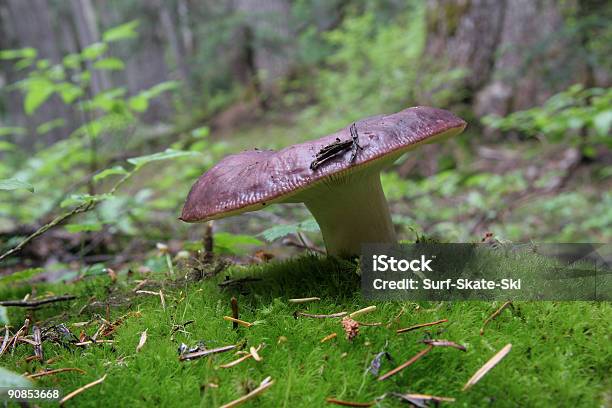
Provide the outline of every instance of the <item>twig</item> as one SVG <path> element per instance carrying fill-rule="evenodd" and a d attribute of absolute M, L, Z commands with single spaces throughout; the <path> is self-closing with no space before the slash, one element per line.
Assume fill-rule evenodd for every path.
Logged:
<path fill-rule="evenodd" d="M 230 368 L 248 359 L 253 357 L 253 353 L 248 353 L 243 356 L 237 359 L 225 364 L 218 366 L 221 368 Z M 256 351 L 260 351 L 258 350 L 261 349 L 262 345 L 260 344 L 256 349 Z"/>
<path fill-rule="evenodd" d="M 253 323 L 248 322 L 238 319 L 228 316 L 223 316 L 223 319 L 240 325 L 244 327 L 249 327 L 253 326 Z"/>
<path fill-rule="evenodd" d="M 332 404 L 343 406 L 354 407 L 370 407 L 374 405 L 376 403 L 372 402 L 369 402 L 365 403 L 355 402 L 340 400 L 333 398 L 326 398 L 326 402 Z"/>
<path fill-rule="evenodd" d="M 10 334 L 9 326 L 7 325 L 5 325 L 5 333 L 2 344 L 0 347 L 0 356 L 2 356 L 3 355 L 6 348 L 9 340 Z"/>
<path fill-rule="evenodd" d="M 69 372 L 74 371 L 78 372 L 82 374 L 86 374 L 87 373 L 83 370 L 78 368 L 71 367 L 73 368 L 70 367 L 66 368 L 62 368 L 45 371 L 40 372 L 28 375 L 27 378 L 32 379 L 41 377 L 49 375 L 52 375 L 64 372 Z"/>
<path fill-rule="evenodd" d="M 347 312 L 340 312 L 332 314 L 311 314 L 303 312 L 297 311 L 294 314 L 294 318 L 302 317 L 317 318 L 338 318 L 343 317 L 347 315 Z"/>
<path fill-rule="evenodd" d="M 104 340 L 100 339 L 102 340 L 88 341 L 86 341 L 74 343 L 75 346 L 84 346 L 94 344 L 110 344 L 114 343 L 114 340 Z"/>
<path fill-rule="evenodd" d="M 162 307 L 163 311 L 164 310 L 166 309 L 166 305 L 165 298 L 161 289 L 160 288 L 159 293 L 160 300 Z"/>
<path fill-rule="evenodd" d="M 415 330 L 420 328 L 425 327 L 431 326 L 443 323 L 448 322 L 448 319 L 443 319 L 437 321 L 426 323 L 419 324 L 415 325 L 409 327 L 396 330 L 396 333 L 399 334 Z"/>
<path fill-rule="evenodd" d="M 365 308 L 363 308 L 361 309 L 351 313 L 349 315 L 350 318 L 354 318 L 360 315 L 372 312 L 372 311 L 376 310 L 376 306 L 369 306 Z"/>
<path fill-rule="evenodd" d="M 261 347 L 261 344 L 258 348 L 252 347 L 249 348 L 250 353 L 254 360 L 255 360 L 258 362 L 262 361 L 263 360 L 260 355 L 259 357 L 258 351 Z"/>
<path fill-rule="evenodd" d="M 485 375 L 503 359 L 510 351 L 512 347 L 511 342 L 504 347 L 483 365 L 468 381 L 464 386 L 462 390 L 465 391 L 474 385 Z"/>
<path fill-rule="evenodd" d="M 501 314 L 503 310 L 509 306 L 512 306 L 512 301 L 508 301 L 503 304 L 503 305 L 487 318 L 483 324 L 482 328 L 480 330 L 481 337 L 484 333 L 485 327 L 493 320 Z"/>
<path fill-rule="evenodd" d="M 235 349 L 237 345 L 228 345 L 230 346 L 225 346 L 213 349 L 204 350 L 188 353 L 183 354 L 179 356 L 179 360 L 182 361 L 194 359 L 199 358 L 218 353 L 226 352 Z"/>
<path fill-rule="evenodd" d="M 104 375 L 104 376 L 99 379 L 85 385 L 68 394 L 59 401 L 59 405 L 61 406 L 62 405 L 69 400 L 79 394 L 92 387 L 103 382 L 107 376 L 107 374 Z"/>
<path fill-rule="evenodd" d="M 266 390 L 275 383 L 270 377 L 265 378 L 259 386 L 255 389 L 247 394 L 231 402 L 220 407 L 221 408 L 231 408 L 239 405 L 251 399 L 260 394 Z"/>
<path fill-rule="evenodd" d="M 93 200 L 93 199 L 77 206 L 72 210 L 57 217 L 50 222 L 41 227 L 24 239 L 16 246 L 1 255 L 0 256 L 0 261 L 18 252 L 30 242 L 54 227 L 62 223 L 75 215 L 89 211 L 97 206 L 101 202 L 98 200 Z M 113 195 L 122 184 L 134 174 L 133 170 L 122 177 L 106 194 Z"/>
<path fill-rule="evenodd" d="M 462 351 L 467 351 L 466 347 L 464 346 L 451 341 L 445 340 L 430 339 L 426 339 L 422 341 L 424 342 L 423 343 L 436 347 L 448 347 L 455 348 Z"/>
<path fill-rule="evenodd" d="M 43 353 L 42 344 L 41 331 L 39 326 L 35 325 L 33 327 L 33 338 L 35 343 L 34 347 L 34 351 L 36 358 L 42 361 L 44 360 Z"/>
<path fill-rule="evenodd" d="M 74 295 L 64 295 L 60 296 L 56 296 L 37 300 L 14 300 L 0 301 L 0 306 L 26 307 L 35 307 L 46 304 L 56 302 L 71 300 L 75 299 L 77 297 Z"/>
<path fill-rule="evenodd" d="M 400 371 L 406 368 L 411 365 L 422 357 L 430 351 L 433 347 L 432 345 L 428 345 L 427 347 L 419 352 L 407 361 L 399 366 L 393 369 L 382 375 L 378 379 L 378 381 L 382 381 L 396 374 Z"/>
<path fill-rule="evenodd" d="M 414 406 L 427 406 L 423 403 L 429 402 L 433 402 L 437 408 L 439 403 L 444 402 L 454 402 L 455 400 L 454 398 L 434 396 L 435 395 L 419 394 L 407 394 L 393 393 L 391 394 L 409 403 Z"/>
<path fill-rule="evenodd" d="M 141 281 L 132 289 L 133 292 L 137 292 L 138 291 L 148 283 L 149 283 L 149 280 L 147 279 L 145 279 Z"/>
<path fill-rule="evenodd" d="M 318 297 L 308 297 L 306 298 L 298 298 L 288 299 L 288 302 L 291 303 L 299 304 L 306 303 L 314 301 L 317 301 L 322 300 Z"/>
<path fill-rule="evenodd" d="M 370 322 L 372 323 L 357 321 L 357 323 L 361 326 L 367 326 L 376 327 L 381 326 L 384 324 L 381 322 Z"/>

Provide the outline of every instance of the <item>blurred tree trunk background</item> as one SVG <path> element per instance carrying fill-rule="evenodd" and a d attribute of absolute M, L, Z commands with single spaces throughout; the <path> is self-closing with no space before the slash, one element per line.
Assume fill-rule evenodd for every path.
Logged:
<path fill-rule="evenodd" d="M 105 29 L 135 19 L 140 21 L 138 40 L 130 45 L 112 45 L 111 52 L 126 62 L 126 70 L 118 72 L 95 71 L 91 87 L 93 94 L 121 86 L 134 93 L 158 83 L 174 79 L 183 81 L 189 97 L 184 99 L 197 106 L 208 104 L 207 111 L 230 110 L 218 122 L 231 124 L 235 121 L 253 116 L 256 110 L 266 109 L 270 98 L 280 94 L 279 89 L 294 72 L 304 70 L 307 61 L 297 55 L 298 43 L 312 29 L 319 34 L 340 24 L 347 10 L 354 12 L 364 5 L 360 1 L 340 0 L 311 2 L 283 0 L 234 0 L 226 2 L 183 0 L 128 1 L 81 0 L 59 1 L 35 0 L 0 0 L 0 49 L 34 47 L 54 64 L 68 53 L 76 52 L 97 41 Z M 428 0 L 426 10 L 426 39 L 425 57 L 433 59 L 441 70 L 464 68 L 467 74 L 462 80 L 466 102 L 478 117 L 491 113 L 504 114 L 539 104 L 576 81 L 591 86 L 609 86 L 610 72 L 585 55 L 596 27 L 588 25 L 589 19 L 606 7 L 605 2 L 589 0 Z M 23 113 L 21 97 L 17 91 L 0 95 L 0 125 L 27 127 L 30 136 L 39 124 L 58 118 L 65 118 L 66 126 L 53 129 L 42 137 L 27 136 L 18 141 L 23 146 L 57 141 L 79 125 L 79 119 L 56 95 L 29 118 Z M 150 124 L 167 121 L 174 117 L 177 109 L 169 94 L 154 100 L 143 119 Z M 23 73 L 15 70 L 10 62 L 0 61 L 0 83 L 13 83 L 23 77 Z M 230 101 L 214 99 L 216 90 L 231 94 L 238 89 Z M 298 11 L 309 8 L 308 22 Z M 399 7 L 389 0 L 387 8 Z"/>

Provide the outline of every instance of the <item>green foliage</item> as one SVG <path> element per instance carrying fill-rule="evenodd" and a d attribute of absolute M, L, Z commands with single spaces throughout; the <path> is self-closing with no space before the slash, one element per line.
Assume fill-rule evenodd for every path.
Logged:
<path fill-rule="evenodd" d="M 0 190 L 8 190 L 25 189 L 33 193 L 34 191 L 34 187 L 28 183 L 17 179 L 0 179 Z"/>
<path fill-rule="evenodd" d="M 278 225 L 265 230 L 259 234 L 268 242 L 272 242 L 276 240 L 284 237 L 291 234 L 295 234 L 299 232 L 319 232 L 319 226 L 314 218 L 310 217 L 310 218 L 298 223 L 292 224 L 282 225 Z"/>
<path fill-rule="evenodd" d="M 8 394 L 8 389 L 20 387 L 25 388 L 30 388 L 33 386 L 31 381 L 24 377 L 15 373 L 4 368 L 0 367 L 0 397 L 6 397 Z"/>
<path fill-rule="evenodd" d="M 219 254 L 234 255 L 245 255 L 251 246 L 259 246 L 263 245 L 263 242 L 249 235 L 233 234 L 226 232 L 219 232 L 214 235 L 214 252 Z"/>
<path fill-rule="evenodd" d="M 594 88 L 586 89 L 581 85 L 577 84 L 562 92 L 553 96 L 542 106 L 535 107 L 524 111 L 515 112 L 505 117 L 489 116 L 483 119 L 483 124 L 505 131 L 515 130 L 530 136 L 543 136 L 556 143 L 569 143 L 583 147 L 584 154 L 591 155 L 595 146 L 602 145 L 612 148 L 612 140 L 610 133 L 612 126 L 612 88 Z"/>
<path fill-rule="evenodd" d="M 9 275 L 0 276 L 0 282 L 4 285 L 11 283 L 20 282 L 24 282 L 44 272 L 44 268 L 28 268 L 13 273 Z"/>
<path fill-rule="evenodd" d="M 112 28 L 107 30 L 103 34 L 103 41 L 108 43 L 137 37 L 138 35 L 136 29 L 139 25 L 139 20 L 135 20 Z"/>

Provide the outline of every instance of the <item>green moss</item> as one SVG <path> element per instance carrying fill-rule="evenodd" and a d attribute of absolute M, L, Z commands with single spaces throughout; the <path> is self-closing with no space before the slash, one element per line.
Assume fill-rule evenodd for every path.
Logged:
<path fill-rule="evenodd" d="M 296 320 L 292 315 L 297 309 L 319 314 L 355 310 L 370 305 L 359 295 L 359 280 L 352 263 L 341 261 L 306 257 L 285 262 L 245 267 L 233 266 L 214 279 L 197 282 L 159 282 L 166 299 L 166 310 L 162 309 L 158 296 L 133 295 L 129 289 L 136 283 L 121 281 L 112 286 L 108 279 L 85 280 L 73 287 L 47 286 L 40 290 L 69 291 L 80 295 L 78 300 L 37 311 L 36 318 L 43 319 L 65 312 L 66 322 L 86 321 L 104 310 L 87 309 L 83 315 L 76 314 L 92 295 L 103 301 L 108 292 L 115 301 L 130 299 L 123 306 L 111 307 L 111 321 L 131 310 L 140 314 L 128 316 L 114 334 L 115 343 L 82 349 L 68 348 L 45 343 L 45 358 L 60 357 L 48 368 L 79 367 L 87 374 L 69 372 L 41 378 L 36 382 L 41 386 L 61 388 L 65 394 L 107 373 L 105 382 L 74 398 L 73 404 L 80 406 L 218 406 L 242 395 L 247 385 L 254 385 L 269 375 L 277 382 L 252 405 L 269 407 L 322 406 L 326 397 L 366 402 L 390 391 L 429 393 L 457 398 L 456 406 L 481 406 L 493 403 L 497 406 L 598 406 L 610 384 L 610 327 L 612 308 L 609 303 L 570 302 L 516 302 L 514 311 L 507 309 L 488 326 L 483 337 L 479 333 L 482 322 L 499 306 L 500 302 L 378 303 L 376 312 L 360 317 L 361 321 L 389 323 L 404 309 L 403 314 L 389 327 L 363 327 L 353 343 L 345 340 L 338 320 L 301 318 Z M 390 379 L 380 382 L 365 370 L 374 356 L 386 346 L 398 365 L 423 348 L 420 340 L 428 336 L 447 339 L 466 345 L 466 354 L 453 349 L 436 349 L 415 364 Z M 203 340 L 209 348 L 233 343 L 252 346 L 264 343 L 261 363 L 250 359 L 233 368 L 223 369 L 217 367 L 236 358 L 231 352 L 188 362 L 178 361 L 177 349 L 181 341 L 191 346 Z M 461 392 L 462 385 L 490 357 L 507 343 L 514 344 L 511 353 L 479 383 L 468 392 Z M 31 346 L 20 345 L 13 355 L 2 356 L 2 365 L 17 372 L 39 370 L 38 363 L 25 363 L 24 358 L 32 354 Z M 221 316 L 231 314 L 230 299 L 237 296 L 241 319 L 257 324 L 235 331 Z M 227 276 L 231 278 L 258 277 L 262 280 L 223 290 L 216 285 Z M 448 318 L 448 323 L 400 335 L 393 329 Z M 289 304 L 287 298 L 319 296 L 322 301 L 303 305 Z M 148 341 L 139 353 L 134 350 L 144 329 L 148 334 Z M 194 320 L 184 329 L 189 333 L 172 333 L 172 325 Z M 12 321 L 17 322 L 25 316 L 23 310 L 11 310 Z M 22 294 L 26 291 L 4 288 L 2 296 Z M 333 332 L 339 333 L 336 339 L 321 344 L 320 339 Z M 387 399 L 384 406 L 404 406 L 395 400 Z M 97 329 L 97 323 L 83 329 L 90 335 Z M 382 373 L 395 366 L 383 360 Z"/>

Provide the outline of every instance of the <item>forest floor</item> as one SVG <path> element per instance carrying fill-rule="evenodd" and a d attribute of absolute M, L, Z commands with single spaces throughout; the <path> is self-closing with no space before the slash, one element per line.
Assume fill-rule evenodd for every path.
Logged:
<path fill-rule="evenodd" d="M 304 255 L 288 261 L 246 266 L 233 265 L 214 276 L 193 280 L 193 266 L 178 262 L 171 271 L 158 272 L 135 267 L 132 272 L 118 277 L 111 273 L 80 277 L 71 284 L 38 284 L 38 296 L 70 294 L 78 296 L 72 301 L 52 303 L 35 310 L 8 308 L 14 332 L 28 316 L 45 328 L 63 323 L 76 338 L 71 339 L 66 331 L 52 342 L 49 330 L 42 344 L 43 360 L 32 359 L 34 348 L 23 342 L 0 357 L 1 365 L 23 375 L 61 368 L 80 369 L 33 378 L 38 387 L 60 388 L 64 395 L 104 376 L 104 381 L 74 397 L 67 405 L 82 406 L 220 406 L 249 393 L 269 376 L 274 383 L 249 404 L 269 407 L 324 406 L 327 398 L 386 406 L 406 406 L 394 393 L 430 394 L 456 399 L 454 406 L 604 406 L 611 402 L 610 343 L 612 305 L 608 302 L 515 302 L 487 324 L 481 335 L 484 323 L 504 302 L 371 302 L 362 298 L 354 263 Z M 358 335 L 351 341 L 346 339 L 340 318 L 313 318 L 295 315 L 297 311 L 315 314 L 350 312 L 374 305 L 375 311 L 354 318 L 362 323 L 383 323 L 378 326 L 360 325 Z M 436 347 L 403 371 L 380 382 L 377 378 L 426 348 L 423 339 L 446 339 L 466 347 L 466 352 L 450 347 Z M 507 344 L 513 344 L 510 353 L 477 384 L 463 392 L 464 383 L 487 361 Z M 179 360 L 181 343 L 192 349 L 202 344 L 208 349 L 236 344 L 235 350 L 186 361 Z M 30 285 L 6 284 L 0 290 L 1 299 L 18 299 L 31 292 Z M 231 298 L 236 297 L 240 318 L 253 326 L 233 328 L 222 316 L 232 316 Z M 240 357 L 241 353 L 259 347 L 260 362 L 251 357 L 231 368 L 220 367 Z M 393 360 L 382 357 L 378 376 L 369 372 L 373 359 L 385 350 Z M 396 329 L 441 320 L 446 321 L 397 335 Z M 321 300 L 303 304 L 291 304 L 288 299 L 316 296 Z M 88 342 L 98 331 L 97 340 L 112 341 L 75 347 L 75 341 Z M 147 342 L 139 346 L 145 331 Z M 335 332 L 336 338 L 322 340 Z"/>

